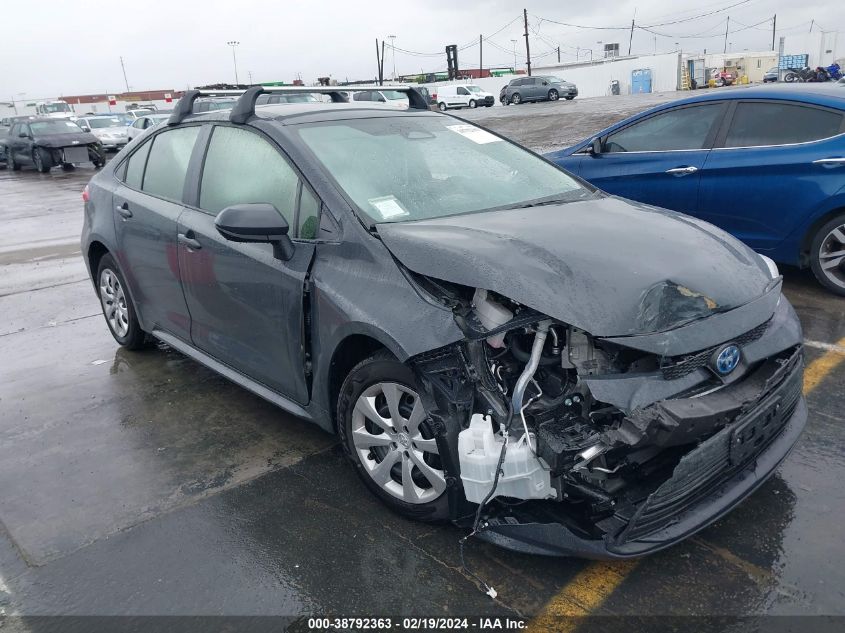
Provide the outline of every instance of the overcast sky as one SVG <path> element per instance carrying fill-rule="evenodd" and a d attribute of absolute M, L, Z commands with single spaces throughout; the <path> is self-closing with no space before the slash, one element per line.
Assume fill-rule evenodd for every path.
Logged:
<path fill-rule="evenodd" d="M 811 19 L 824 30 L 840 30 L 839 51 L 845 49 L 845 11 L 840 0 L 724 0 L 720 2 L 687 0 L 598 0 L 575 2 L 536 0 L 518 4 L 496 0 L 370 0 L 364 3 L 341 0 L 315 0 L 305 3 L 251 0 L 205 0 L 201 2 L 170 0 L 143 0 L 139 2 L 41 0 L 37 3 L 4 0 L 0 46 L 0 100 L 11 98 L 31 100 L 64 94 L 111 93 L 125 90 L 119 57 L 123 57 L 131 90 L 179 88 L 234 80 L 232 52 L 226 41 L 237 40 L 237 65 L 240 82 L 255 81 L 289 81 L 300 75 L 307 84 L 326 74 L 338 80 L 371 78 L 376 74 L 375 39 L 395 35 L 395 63 L 398 74 L 445 69 L 445 44 L 472 45 L 459 52 L 460 67 L 478 67 L 478 34 L 485 34 L 483 66 L 513 66 L 512 39 L 517 40 L 517 65 L 524 68 L 525 48 L 521 15 L 523 7 L 528 9 L 532 61 L 538 64 L 557 60 L 553 48 L 561 46 L 562 62 L 588 57 L 590 47 L 600 56 L 603 42 L 619 42 L 622 53 L 627 53 L 629 33 L 625 30 L 601 30 L 559 25 L 549 20 L 591 27 L 628 27 L 636 11 L 636 22 L 657 33 L 636 29 L 633 40 L 632 53 L 650 53 L 677 49 L 721 51 L 724 45 L 725 19 L 730 16 L 730 42 L 734 51 L 768 49 L 771 45 L 771 16 L 777 12 L 778 36 L 809 32 Z M 393 62 L 389 38 L 385 59 L 386 76 L 392 76 Z M 695 20 L 675 22 L 737 4 L 742 4 Z"/>

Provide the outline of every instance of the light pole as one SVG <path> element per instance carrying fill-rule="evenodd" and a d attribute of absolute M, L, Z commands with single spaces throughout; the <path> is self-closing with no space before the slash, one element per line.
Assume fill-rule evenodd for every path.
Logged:
<path fill-rule="evenodd" d="M 235 86 L 239 85 L 237 69 L 236 54 L 235 49 L 241 42 L 233 40 L 226 43 L 232 48 L 234 70 L 235 72 Z"/>
<path fill-rule="evenodd" d="M 600 46 L 604 45 L 603 44 L 603 41 L 597 41 L 596 44 Z M 606 52 L 605 50 L 604 56 L 607 57 Z"/>
<path fill-rule="evenodd" d="M 395 53 L 395 43 L 396 35 L 389 35 L 388 37 L 391 41 L 392 58 L 393 64 L 393 80 L 396 81 L 396 76 Z"/>
<path fill-rule="evenodd" d="M 517 60 L 516 53 L 516 44 L 517 40 L 515 39 L 511 39 L 510 41 L 512 42 L 514 57 L 514 65 L 513 69 L 515 73 L 516 71 Z"/>

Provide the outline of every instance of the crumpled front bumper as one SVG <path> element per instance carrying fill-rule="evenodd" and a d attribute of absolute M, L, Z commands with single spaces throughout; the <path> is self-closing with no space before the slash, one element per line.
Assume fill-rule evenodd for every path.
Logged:
<path fill-rule="evenodd" d="M 705 528 L 727 513 L 766 481 L 795 445 L 807 421 L 807 408 L 801 390 L 804 367 L 799 357 L 783 380 L 753 408 L 684 456 L 672 476 L 644 501 L 625 529 L 595 539 L 585 538 L 557 522 L 524 522 L 512 515 L 491 518 L 478 534 L 480 538 L 506 548 L 525 553 L 604 559 L 624 559 L 649 554 L 670 546 Z M 754 440 L 755 435 L 761 446 L 757 451 L 735 446 L 743 441 Z M 771 422 L 778 431 L 767 435 L 765 429 Z M 685 490 L 695 490 L 694 497 L 683 498 Z"/>

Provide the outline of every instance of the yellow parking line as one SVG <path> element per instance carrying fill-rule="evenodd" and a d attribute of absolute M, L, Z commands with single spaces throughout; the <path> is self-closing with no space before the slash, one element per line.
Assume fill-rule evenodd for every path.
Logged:
<path fill-rule="evenodd" d="M 845 347 L 845 338 L 841 338 L 835 345 L 835 346 L 820 357 L 810 363 L 805 369 L 803 390 L 805 394 L 815 389 L 822 380 L 833 370 L 845 360 L 845 355 L 838 348 Z"/>
<path fill-rule="evenodd" d="M 639 560 L 591 563 L 581 571 L 558 592 L 529 623 L 527 630 L 533 633 L 552 631 L 556 633 L 569 633 L 575 630 L 580 622 L 580 617 L 588 615 L 600 607 L 638 564 Z M 828 374 L 845 361 L 845 355 L 838 348 L 845 347 L 845 337 L 823 355 L 810 363 L 805 369 L 803 390 L 806 395 L 814 390 Z M 739 558 L 732 555 L 735 564 Z"/>

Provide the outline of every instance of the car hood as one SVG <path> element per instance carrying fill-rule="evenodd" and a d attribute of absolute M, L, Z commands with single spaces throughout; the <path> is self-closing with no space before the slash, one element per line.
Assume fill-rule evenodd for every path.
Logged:
<path fill-rule="evenodd" d="M 601 194 L 591 200 L 528 208 L 474 213 L 415 222 L 378 224 L 376 230 L 391 253 L 412 272 L 474 288 L 489 289 L 522 304 L 598 336 L 624 336 L 662 332 L 740 306 L 765 294 L 773 282 L 763 260 L 739 241 L 711 225 L 685 215 Z"/>
<path fill-rule="evenodd" d="M 92 133 L 80 132 L 78 133 L 38 135 L 34 136 L 33 140 L 33 144 L 45 147 L 63 147 L 77 145 L 85 145 L 100 142 Z"/>
<path fill-rule="evenodd" d="M 98 128 L 92 129 L 92 134 L 98 137 L 103 136 L 126 136 L 127 131 L 125 126 L 113 126 L 115 127 L 102 128 Z"/>

